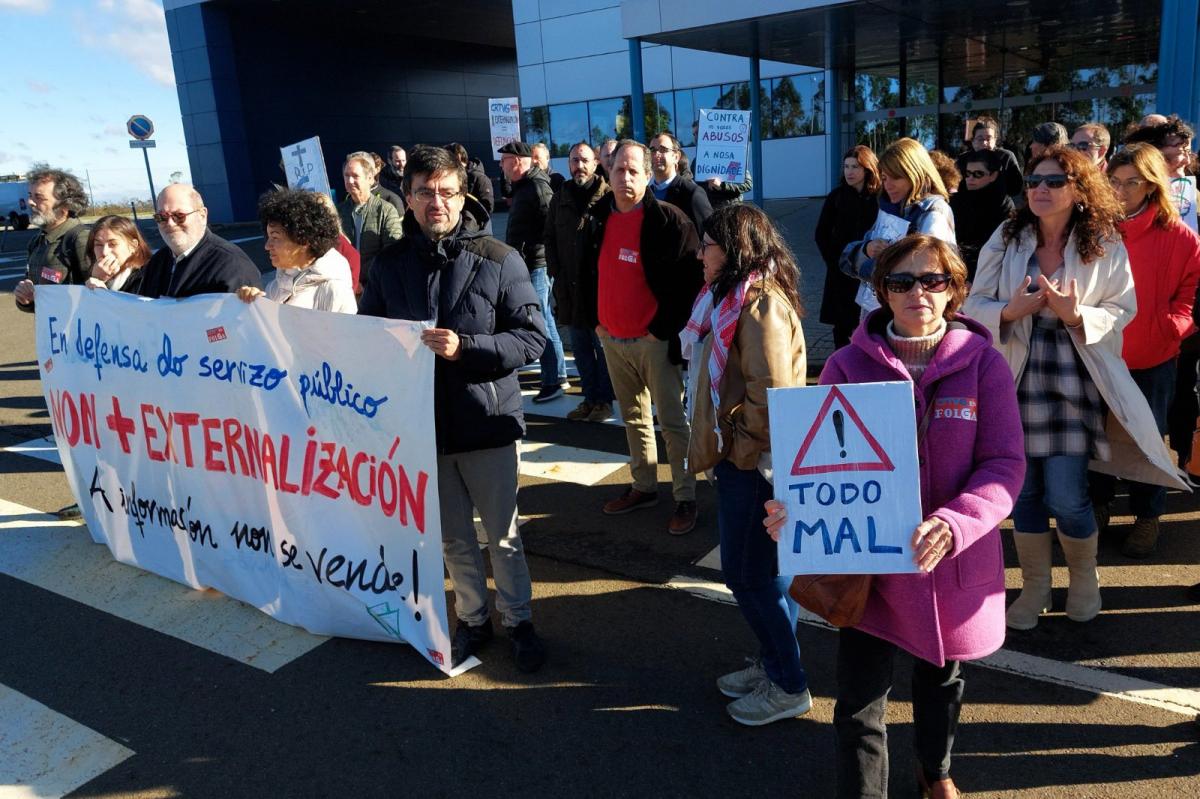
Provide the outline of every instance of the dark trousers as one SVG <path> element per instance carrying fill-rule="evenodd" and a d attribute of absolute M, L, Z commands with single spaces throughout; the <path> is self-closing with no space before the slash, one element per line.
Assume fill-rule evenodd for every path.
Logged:
<path fill-rule="evenodd" d="M 766 533 L 762 523 L 765 515 L 764 503 L 774 495 L 772 487 L 757 470 L 741 470 L 728 460 L 723 460 L 713 469 L 717 479 L 720 554 L 724 577 L 745 619 L 760 643 L 763 667 L 771 681 L 789 693 L 801 693 L 807 688 L 807 680 L 796 635 L 795 603 L 785 591 L 791 580 L 780 580 L 778 576 L 776 544 Z"/>
<path fill-rule="evenodd" d="M 1141 370 L 1130 370 L 1130 374 L 1147 400 L 1161 436 L 1168 431 L 1168 412 L 1176 395 L 1177 365 L 1175 358 L 1157 366 Z M 1165 512 L 1166 487 L 1129 481 L 1130 509 L 1135 516 L 1141 518 L 1158 518 Z M 1115 496 L 1118 478 L 1095 472 L 1089 472 L 1090 493 L 1094 505 L 1107 505 Z M 1190 385 L 1196 384 L 1193 376 Z"/>
<path fill-rule="evenodd" d="M 841 799 L 885 799 L 888 795 L 888 756 L 885 717 L 888 696 L 892 687 L 896 645 L 850 627 L 840 629 L 837 662 L 837 698 L 834 713 L 834 724 L 837 735 L 837 796 Z M 929 782 L 949 776 L 952 749 L 961 710 L 964 682 L 959 661 L 949 661 L 941 668 L 920 659 L 913 659 L 912 696 L 914 720 L 914 744 L 917 760 Z"/>
<path fill-rule="evenodd" d="M 838 349 L 849 344 L 852 335 L 859 323 L 857 316 L 852 319 L 841 319 L 833 324 L 832 329 L 833 340 L 835 349 Z"/>
<path fill-rule="evenodd" d="M 1197 381 L 1197 367 L 1200 362 L 1200 332 L 1185 340 L 1180 354 L 1177 360 L 1177 377 L 1174 395 L 1168 414 L 1168 425 L 1170 446 L 1178 455 L 1180 468 L 1185 467 L 1190 456 L 1192 435 L 1200 410 L 1196 395 Z"/>

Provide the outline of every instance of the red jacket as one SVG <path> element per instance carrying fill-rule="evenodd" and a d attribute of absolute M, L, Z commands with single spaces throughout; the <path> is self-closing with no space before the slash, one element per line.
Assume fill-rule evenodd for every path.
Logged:
<path fill-rule="evenodd" d="M 1129 258 L 1135 287 L 1137 313 L 1124 330 L 1122 357 L 1130 369 L 1146 369 L 1159 365 L 1179 355 L 1181 341 L 1194 331 L 1192 312 L 1200 275 L 1200 237 L 1178 219 L 1166 229 L 1156 224 L 1153 209 L 1149 207 L 1141 213 L 1121 223 L 1120 229 Z"/>
<path fill-rule="evenodd" d="M 338 253 L 345 257 L 350 267 L 353 289 L 357 297 L 361 292 L 359 280 L 360 272 L 360 256 L 358 252 L 345 234 L 339 234 L 338 242 L 334 248 Z"/>

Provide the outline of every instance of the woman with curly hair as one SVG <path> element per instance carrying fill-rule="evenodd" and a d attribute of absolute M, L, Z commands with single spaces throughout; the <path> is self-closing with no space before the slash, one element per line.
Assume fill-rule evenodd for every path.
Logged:
<path fill-rule="evenodd" d="M 243 286 L 237 293 L 240 299 L 248 303 L 260 296 L 297 307 L 354 314 L 357 310 L 350 267 L 345 258 L 335 250 L 340 232 L 339 227 L 318 195 L 312 192 L 283 189 L 266 193 L 260 198 L 258 211 L 265 235 L 265 248 L 277 273 L 264 291 L 251 286 Z"/>
<path fill-rule="evenodd" d="M 1143 482 L 1187 489 L 1162 440 L 1150 408 L 1121 357 L 1122 331 L 1137 310 L 1130 262 L 1118 230 L 1124 212 L 1102 174 L 1083 155 L 1068 147 L 1053 145 L 1030 163 L 1025 181 L 1027 205 L 994 233 L 980 253 L 976 278 L 963 311 L 989 327 L 1015 378 L 1028 468 L 1014 511 L 1014 539 L 1022 574 L 1022 592 L 1007 610 L 1006 623 L 1011 629 L 1031 630 L 1051 604 L 1051 540 L 1049 518 L 1053 514 L 1070 575 L 1066 611 L 1069 620 L 1089 622 L 1101 609 L 1096 560 L 1098 533 L 1087 482 L 1088 468 Z"/>

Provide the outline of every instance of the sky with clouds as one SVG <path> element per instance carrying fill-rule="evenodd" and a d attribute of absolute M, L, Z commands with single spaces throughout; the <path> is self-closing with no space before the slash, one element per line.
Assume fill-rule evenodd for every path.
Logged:
<path fill-rule="evenodd" d="M 129 148 L 126 122 L 132 114 L 145 114 L 154 121 L 156 148 L 148 151 L 156 189 L 166 185 L 175 171 L 187 182 L 190 174 L 163 10 L 160 0 L 0 0 L 0 75 L 5 75 L 0 95 L 0 174 L 24 173 L 35 160 L 73 171 L 83 180 L 89 175 L 94 199 L 99 202 L 149 198 L 144 162 L 140 152 Z"/>

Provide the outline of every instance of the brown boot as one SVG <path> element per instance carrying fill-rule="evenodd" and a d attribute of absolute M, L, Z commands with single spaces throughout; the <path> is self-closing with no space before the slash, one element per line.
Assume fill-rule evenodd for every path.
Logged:
<path fill-rule="evenodd" d="M 1097 567 L 1097 551 L 1098 535 L 1094 534 L 1083 539 L 1066 536 L 1060 532 L 1058 537 L 1069 571 L 1069 585 L 1065 611 L 1068 618 L 1077 622 L 1088 622 L 1098 615 L 1102 607 Z"/>
<path fill-rule="evenodd" d="M 1122 549 L 1122 554 L 1130 558 L 1140 559 L 1147 558 L 1155 552 L 1157 540 L 1159 535 L 1159 519 L 1155 517 L 1137 517 L 1132 531 L 1126 539 Z"/>
<path fill-rule="evenodd" d="M 1013 536 L 1022 576 L 1022 586 L 1020 595 L 1009 607 L 1006 613 L 1006 626 L 1018 630 L 1030 630 L 1037 626 L 1039 617 L 1051 606 L 1051 561 L 1052 539 L 1050 533 L 1026 533 L 1014 531 Z"/>

